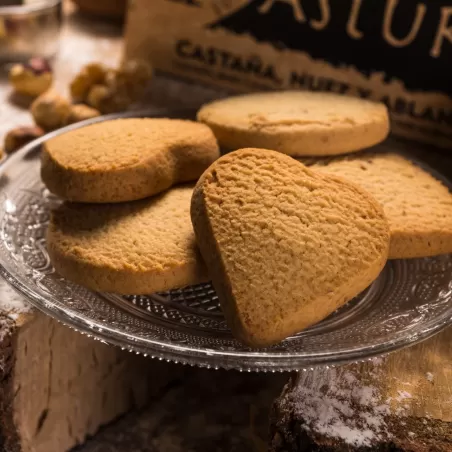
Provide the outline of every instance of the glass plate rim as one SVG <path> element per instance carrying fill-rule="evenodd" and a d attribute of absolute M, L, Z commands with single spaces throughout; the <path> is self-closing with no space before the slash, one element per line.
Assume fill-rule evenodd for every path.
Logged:
<path fill-rule="evenodd" d="M 426 340 L 452 324 L 452 306 L 450 316 L 435 322 L 429 320 L 421 331 L 363 348 L 358 346 L 350 347 L 341 351 L 326 351 L 322 353 L 271 352 L 253 351 L 236 351 L 226 350 L 220 351 L 202 347 L 188 349 L 181 345 L 142 337 L 138 342 L 119 329 L 90 318 L 69 308 L 63 309 L 36 291 L 29 288 L 8 270 L 0 260 L 0 274 L 10 286 L 23 296 L 36 308 L 63 324 L 80 333 L 133 352 L 154 358 L 200 367 L 234 369 L 242 371 L 262 371 L 266 372 L 304 370 L 319 366 L 334 366 L 352 362 L 365 361 L 414 344 Z M 65 127 L 49 133 L 23 147 L 11 156 L 0 161 L 0 175 L 17 160 L 30 153 L 47 140 L 71 130 L 105 120 L 129 117 L 177 117 L 193 111 L 191 108 L 177 111 L 157 108 L 102 116 Z M 451 182 L 435 169 L 429 168 L 433 174 L 450 186 Z M 260 361 L 272 361 L 272 368 L 262 369 Z M 409 155 L 412 161 L 425 167 L 426 165 Z"/>
<path fill-rule="evenodd" d="M 54 304 L 50 304 L 46 298 L 28 288 L 6 270 L 0 262 L 0 274 L 9 284 L 14 289 L 28 300 L 34 307 L 77 332 L 103 342 L 120 347 L 125 350 L 153 358 L 200 367 L 234 369 L 242 371 L 255 371 L 266 372 L 304 370 L 320 366 L 335 366 L 353 362 L 359 362 L 366 361 L 423 341 L 431 337 L 452 324 L 452 317 L 446 318 L 441 322 L 437 322 L 418 333 L 372 346 L 367 347 L 363 358 L 363 349 L 358 346 L 347 349 L 339 353 L 333 352 L 300 355 L 300 353 L 288 352 L 269 353 L 265 352 L 249 352 L 219 351 L 206 348 L 191 349 L 187 352 L 183 346 L 150 339 L 141 338 L 142 345 L 136 344 L 126 333 L 77 313 L 70 314 Z M 274 369 L 262 369 L 260 364 L 254 361 L 258 359 L 270 360 L 275 364 Z M 214 357 L 230 360 L 227 362 L 217 362 Z M 297 367 L 297 360 L 303 365 Z"/>

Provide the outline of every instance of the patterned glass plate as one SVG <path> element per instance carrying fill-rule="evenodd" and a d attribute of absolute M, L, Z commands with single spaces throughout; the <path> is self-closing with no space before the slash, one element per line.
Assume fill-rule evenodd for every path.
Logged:
<path fill-rule="evenodd" d="M 40 146 L 47 136 L 27 146 L 5 162 L 0 169 L 0 272 L 10 284 L 27 297 L 36 307 L 80 332 L 133 351 L 159 358 L 198 366 L 231 368 L 250 371 L 276 371 L 300 369 L 320 365 L 330 365 L 365 359 L 418 342 L 432 335 L 451 323 L 452 313 L 452 256 L 448 255 L 426 259 L 392 261 L 388 263 L 378 279 L 367 290 L 322 322 L 276 346 L 256 350 L 247 348 L 233 338 L 221 313 L 215 291 L 210 283 L 144 296 L 123 296 L 93 292 L 64 279 L 54 272 L 46 251 L 45 234 L 51 208 L 59 202 L 46 191 L 41 182 L 39 156 Z"/>

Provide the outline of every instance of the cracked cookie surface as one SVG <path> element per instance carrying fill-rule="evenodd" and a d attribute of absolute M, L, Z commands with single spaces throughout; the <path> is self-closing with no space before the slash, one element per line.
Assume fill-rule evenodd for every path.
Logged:
<path fill-rule="evenodd" d="M 207 265 L 227 321 L 235 336 L 251 346 L 265 346 L 273 344 L 322 320 L 367 287 L 378 275 L 386 262 L 389 246 L 389 228 L 381 206 L 363 189 L 339 178 L 316 173 L 290 157 L 274 151 L 257 149 L 242 149 L 222 157 L 206 171 L 196 185 L 191 203 L 191 216 L 199 248 Z"/>

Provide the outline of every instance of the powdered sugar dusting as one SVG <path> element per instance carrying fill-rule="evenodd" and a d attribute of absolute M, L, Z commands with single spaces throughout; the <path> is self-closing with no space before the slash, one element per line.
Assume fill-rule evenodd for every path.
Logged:
<path fill-rule="evenodd" d="M 412 398 L 412 395 L 409 393 L 405 391 L 398 390 L 397 393 L 399 394 L 397 398 L 395 399 L 399 402 L 403 401 L 403 400 Z"/>
<path fill-rule="evenodd" d="M 358 403 L 362 405 L 367 405 L 372 404 L 375 399 L 375 388 L 371 387 L 369 387 L 363 386 L 365 387 L 361 387 L 360 386 L 359 391 L 354 391 L 359 393 L 355 395 L 359 398 Z"/>
<path fill-rule="evenodd" d="M 5 320 L 4 320 L 0 318 L 0 344 L 3 341 L 7 333 L 7 328 L 6 330 L 5 325 L 6 327 L 5 322 L 6 324 Z"/>
<path fill-rule="evenodd" d="M 13 290 L 5 281 L 0 278 L 0 312 L 4 314 L 11 319 L 16 320 L 19 316 L 21 314 L 29 312 L 31 308 L 30 304 L 20 295 Z"/>
<path fill-rule="evenodd" d="M 10 319 L 6 317 L 0 317 L 0 343 L 2 343 L 8 334 L 12 327 L 14 322 Z M 0 365 L 1 367 L 1 362 Z"/>
<path fill-rule="evenodd" d="M 391 437 L 384 418 L 390 413 L 390 399 L 383 401 L 379 390 L 370 384 L 365 384 L 349 370 L 331 368 L 333 369 L 317 369 L 302 374 L 297 386 L 284 403 L 293 404 L 297 415 L 304 420 L 303 428 L 333 438 L 341 439 L 347 444 L 355 446 L 370 446 L 377 441 Z M 378 362 L 371 373 L 378 373 Z M 408 398 L 408 392 L 399 395 Z"/>

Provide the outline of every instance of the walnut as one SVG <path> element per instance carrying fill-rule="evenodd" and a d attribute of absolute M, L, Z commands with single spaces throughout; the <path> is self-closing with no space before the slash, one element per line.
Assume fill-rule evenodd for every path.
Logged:
<path fill-rule="evenodd" d="M 52 70 L 48 62 L 42 58 L 35 57 L 31 59 L 25 64 L 15 64 L 11 69 L 9 75 L 9 80 L 15 91 L 32 97 L 37 97 L 49 89 L 53 82 L 53 75 Z"/>
<path fill-rule="evenodd" d="M 78 122 L 96 117 L 100 115 L 99 111 L 86 105 L 82 104 L 72 105 L 70 110 L 69 115 L 66 119 L 66 124 L 70 124 Z"/>
<path fill-rule="evenodd" d="M 66 120 L 70 113 L 71 105 L 68 100 L 53 90 L 49 90 L 34 100 L 31 106 L 31 113 L 36 124 L 45 130 L 48 131 L 56 129 L 62 126 L 66 123 Z"/>
<path fill-rule="evenodd" d="M 13 129 L 8 132 L 5 137 L 4 144 L 4 151 L 8 154 L 12 153 L 24 146 L 35 139 L 39 138 L 45 133 L 43 129 L 37 126 L 22 126 Z"/>
<path fill-rule="evenodd" d="M 85 102 L 91 89 L 94 85 L 103 84 L 107 73 L 107 68 L 103 65 L 99 63 L 90 63 L 82 68 L 82 69 L 74 78 L 70 85 L 70 91 L 73 99 L 78 102 Z"/>

